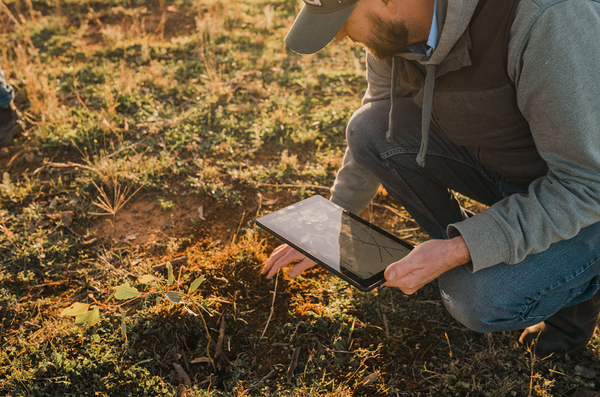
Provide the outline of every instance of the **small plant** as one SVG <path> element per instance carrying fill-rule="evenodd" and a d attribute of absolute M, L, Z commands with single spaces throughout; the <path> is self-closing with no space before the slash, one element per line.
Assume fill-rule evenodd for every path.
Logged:
<path fill-rule="evenodd" d="M 91 181 L 100 194 L 100 197 L 92 202 L 93 205 L 105 211 L 104 213 L 89 212 L 93 215 L 114 215 L 142 188 L 140 187 L 131 194 L 129 196 L 129 186 L 122 187 L 122 186 L 115 178 L 113 181 L 114 193 L 113 200 L 110 200 L 103 187 L 99 187 L 95 182 Z"/>
<path fill-rule="evenodd" d="M 137 279 L 139 284 L 151 284 L 149 292 L 142 292 L 128 283 L 120 284 L 104 303 L 97 301 L 92 294 L 88 295 L 95 303 L 86 303 L 76 302 L 61 311 L 61 315 L 75 317 L 75 325 L 82 326 L 86 325 L 90 326 L 100 322 L 100 308 L 117 308 L 121 310 L 121 330 L 124 336 L 127 337 L 126 318 L 126 311 L 122 308 L 138 299 L 148 299 L 155 296 L 157 304 L 161 298 L 165 298 L 173 304 L 180 305 L 185 311 L 194 316 L 200 316 L 208 337 L 207 353 L 210 358 L 210 348 L 211 338 L 202 310 L 212 315 L 204 305 L 198 299 L 196 292 L 204 280 L 204 276 L 197 277 L 189 286 L 185 292 L 172 290 L 175 283 L 172 266 L 170 262 L 166 266 L 168 273 L 167 283 L 152 275 L 143 275 Z M 113 297 L 124 302 L 116 305 L 108 304 Z"/>
<path fill-rule="evenodd" d="M 21 204 L 25 201 L 25 199 L 37 189 L 38 185 L 35 179 L 31 179 L 26 175 L 23 176 L 23 181 L 14 182 L 11 178 L 9 172 L 3 172 L 2 183 L 0 183 L 0 199 L 5 198 L 14 203 Z"/>
<path fill-rule="evenodd" d="M 173 202 L 169 200 L 166 200 L 162 198 L 157 199 L 159 203 L 159 207 L 161 211 L 168 211 L 172 210 L 175 206 Z"/>
<path fill-rule="evenodd" d="M 143 298 L 147 299 L 153 296 L 167 298 L 171 303 L 183 305 L 184 310 L 191 314 L 198 316 L 190 307 L 207 311 L 205 307 L 199 303 L 194 294 L 205 279 L 203 275 L 193 281 L 186 292 L 173 291 L 172 287 L 175 282 L 174 278 L 172 265 L 170 263 L 166 265 L 168 272 L 168 278 L 166 284 L 158 278 L 152 275 L 143 275 L 137 279 L 139 284 L 151 284 L 151 289 L 147 292 L 141 292 L 135 287 L 127 283 L 119 285 L 106 301 L 106 303 L 102 303 L 96 300 L 92 293 L 89 296 L 95 303 L 86 303 L 76 302 L 67 308 L 61 311 L 61 315 L 66 316 L 75 316 L 75 325 L 95 325 L 100 319 L 100 308 L 121 308 L 135 300 Z M 118 300 L 125 300 L 125 302 L 117 305 L 107 304 L 113 297 Z"/>

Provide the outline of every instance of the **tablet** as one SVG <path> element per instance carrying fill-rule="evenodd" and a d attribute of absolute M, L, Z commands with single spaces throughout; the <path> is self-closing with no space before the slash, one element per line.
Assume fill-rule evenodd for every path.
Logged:
<path fill-rule="evenodd" d="M 321 196 L 315 196 L 256 219 L 258 225 L 360 290 L 369 291 L 385 282 L 384 272 L 388 265 L 405 257 L 413 247 L 409 244 L 344 209 Z"/>

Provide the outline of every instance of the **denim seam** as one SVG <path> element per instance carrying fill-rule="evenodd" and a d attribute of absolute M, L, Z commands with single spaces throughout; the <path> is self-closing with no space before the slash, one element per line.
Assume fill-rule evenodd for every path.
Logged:
<path fill-rule="evenodd" d="M 529 320 L 527 319 L 545 318 L 545 316 L 525 316 L 533 304 L 539 302 L 542 297 L 550 293 L 554 290 L 576 278 L 598 263 L 600 262 L 600 258 L 596 258 L 592 261 L 590 261 L 589 265 L 582 266 L 561 281 L 554 284 L 548 287 L 543 291 L 539 292 L 537 297 L 529 299 L 525 305 L 527 310 L 522 311 L 519 315 L 524 321 Z"/>
<path fill-rule="evenodd" d="M 432 149 L 427 151 L 426 156 L 430 155 L 444 157 L 448 159 L 456 161 L 461 163 L 476 170 L 486 179 L 495 185 L 502 193 L 506 198 L 506 195 L 500 184 L 501 180 L 496 180 L 490 177 L 487 171 L 478 165 L 466 160 L 461 157 L 455 156 L 439 150 Z M 418 154 L 420 150 L 412 149 L 396 148 L 387 151 L 380 154 L 380 158 L 384 160 L 395 155 L 402 154 Z"/>

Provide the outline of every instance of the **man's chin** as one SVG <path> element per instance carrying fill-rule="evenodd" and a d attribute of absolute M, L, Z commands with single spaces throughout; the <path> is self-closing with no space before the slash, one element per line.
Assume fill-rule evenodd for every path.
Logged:
<path fill-rule="evenodd" d="M 393 52 L 387 51 L 380 51 L 366 47 L 365 46 L 365 50 L 371 54 L 375 59 L 382 60 L 390 59 L 394 56 L 400 52 L 391 53 Z"/>

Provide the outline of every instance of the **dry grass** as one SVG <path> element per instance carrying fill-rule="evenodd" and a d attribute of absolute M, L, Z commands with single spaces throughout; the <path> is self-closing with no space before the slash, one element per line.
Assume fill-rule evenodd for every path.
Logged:
<path fill-rule="evenodd" d="M 17 93 L 16 103 L 26 116 L 28 131 L 0 159 L 3 174 L 0 193 L 0 390 L 8 396 L 77 395 L 156 395 L 291 396 L 568 396 L 581 387 L 598 391 L 597 379 L 583 377 L 581 367 L 593 370 L 600 364 L 598 336 L 577 361 L 549 363 L 515 346 L 519 332 L 483 335 L 466 330 L 444 312 L 435 283 L 409 297 L 389 288 L 362 294 L 316 268 L 293 281 L 283 272 L 271 282 L 258 275 L 267 253 L 279 242 L 253 227 L 254 218 L 313 194 L 327 194 L 343 155 L 345 127 L 365 88 L 362 51 L 348 42 L 335 43 L 317 55 L 303 58 L 286 50 L 283 39 L 301 3 L 285 1 L 167 1 L 55 2 L 0 0 L 0 61 Z M 129 283 L 150 296 L 150 285 L 139 283 L 139 276 L 150 274 L 168 285 L 167 260 L 186 257 L 175 266 L 173 288 L 185 289 L 200 276 L 206 277 L 198 290 L 207 323 L 167 299 L 143 298 L 124 305 L 125 319 L 117 308 L 107 305 L 96 325 L 80 327 L 58 313 L 75 302 L 106 302 L 120 284 Z M 427 238 L 401 207 L 381 192 L 368 215 L 373 222 L 417 244 Z M 478 211 L 478 204 L 464 200 L 463 205 Z"/>

